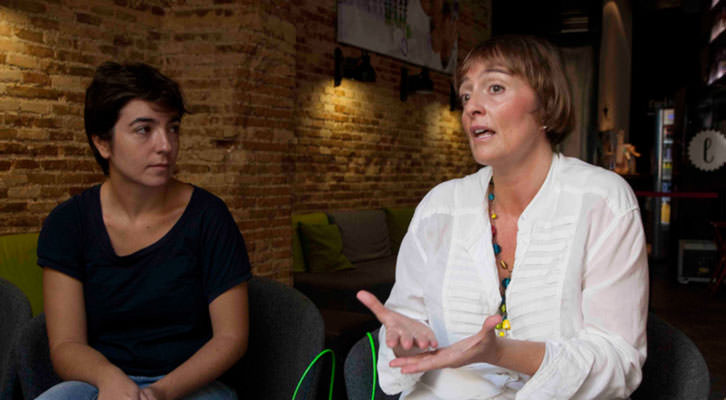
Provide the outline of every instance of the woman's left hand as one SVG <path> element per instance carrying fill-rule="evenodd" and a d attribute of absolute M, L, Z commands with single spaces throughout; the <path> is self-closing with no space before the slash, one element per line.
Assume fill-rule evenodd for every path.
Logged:
<path fill-rule="evenodd" d="M 409 374 L 444 368 L 454 368 L 478 362 L 494 363 L 498 356 L 498 342 L 494 330 L 495 326 L 501 321 L 501 316 L 495 315 L 487 318 L 484 323 L 481 330 L 476 334 L 453 344 L 447 347 L 425 352 L 412 356 L 396 358 L 389 363 L 391 367 L 401 368 L 401 372 Z"/>

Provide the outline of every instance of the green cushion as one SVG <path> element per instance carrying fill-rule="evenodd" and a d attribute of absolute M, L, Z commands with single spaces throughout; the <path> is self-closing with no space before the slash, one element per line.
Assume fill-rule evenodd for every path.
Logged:
<path fill-rule="evenodd" d="M 321 212 L 314 213 L 293 215 L 292 218 L 293 241 L 292 239 L 293 253 L 293 272 L 304 272 L 306 269 L 302 245 L 300 240 L 298 227 L 301 222 L 308 224 L 328 224 L 328 218 L 326 214 Z"/>
<path fill-rule="evenodd" d="M 324 272 L 335 271 L 353 268 L 349 260 L 342 254 L 343 246 L 342 239 L 339 228 L 333 224 L 312 224 L 300 223 L 299 227 L 305 260 L 309 272 Z"/>
<path fill-rule="evenodd" d="M 403 238 L 407 231 L 410 222 L 413 216 L 415 209 L 414 207 L 398 207 L 396 208 L 385 208 L 386 218 L 389 234 L 394 251 L 397 252 L 400 247 Z"/>
<path fill-rule="evenodd" d="M 39 314 L 43 309 L 42 278 L 42 270 L 37 264 L 37 247 L 38 233 L 31 233 L 27 234 L 19 234 L 0 236 L 0 277 L 9 281 L 21 289 L 28 298 L 32 307 L 33 315 Z"/>

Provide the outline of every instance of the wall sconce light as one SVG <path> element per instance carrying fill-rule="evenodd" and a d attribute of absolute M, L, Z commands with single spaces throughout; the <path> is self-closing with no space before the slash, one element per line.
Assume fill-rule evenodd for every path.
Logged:
<path fill-rule="evenodd" d="M 336 48 L 334 52 L 335 69 L 334 74 L 334 86 L 339 86 L 343 78 L 350 79 L 354 79 L 363 82 L 376 82 L 376 73 L 370 63 L 370 57 L 366 50 L 362 50 L 361 57 L 357 58 L 353 57 L 343 57 L 342 51 L 340 48 Z"/>
<path fill-rule="evenodd" d="M 407 68 L 403 67 L 401 69 L 400 99 L 400 100 L 405 102 L 410 93 L 433 93 L 433 82 L 429 75 L 428 68 L 423 67 L 419 75 L 409 76 Z"/>

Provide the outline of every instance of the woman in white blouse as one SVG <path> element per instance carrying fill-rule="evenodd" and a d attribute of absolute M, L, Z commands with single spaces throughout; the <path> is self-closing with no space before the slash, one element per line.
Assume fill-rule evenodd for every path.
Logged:
<path fill-rule="evenodd" d="M 568 84 L 556 48 L 544 41 L 533 37 L 512 36 L 492 38 L 469 53 L 457 72 L 458 91 L 463 105 L 462 124 L 476 162 L 487 166 L 472 175 L 442 183 L 429 192 L 418 206 L 398 255 L 395 286 L 384 307 L 372 294 L 362 291 L 357 296 L 381 321 L 378 369 L 382 390 L 391 394 L 402 392 L 401 399 L 605 399 L 626 398 L 638 387 L 645 358 L 648 279 L 645 240 L 636 198 L 626 182 L 616 174 L 552 151 L 573 126 L 573 112 Z"/>

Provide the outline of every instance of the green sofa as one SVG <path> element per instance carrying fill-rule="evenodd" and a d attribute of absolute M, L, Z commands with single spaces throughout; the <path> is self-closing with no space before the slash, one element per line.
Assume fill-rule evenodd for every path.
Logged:
<path fill-rule="evenodd" d="M 395 278 L 395 267 L 397 252 L 414 211 L 412 207 L 323 212 L 292 215 L 293 235 L 293 272 L 294 286 L 312 300 L 322 310 L 336 310 L 366 312 L 354 296 L 357 291 L 363 289 L 371 291 L 383 302 L 388 297 Z"/>
<path fill-rule="evenodd" d="M 38 233 L 25 233 L 23 234 L 13 234 L 0 236 L 0 277 L 4 278 L 22 290 L 29 300 L 32 308 L 33 315 L 37 315 L 43 311 L 42 276 L 42 270 L 37 264 L 37 254 L 36 256 Z"/>

